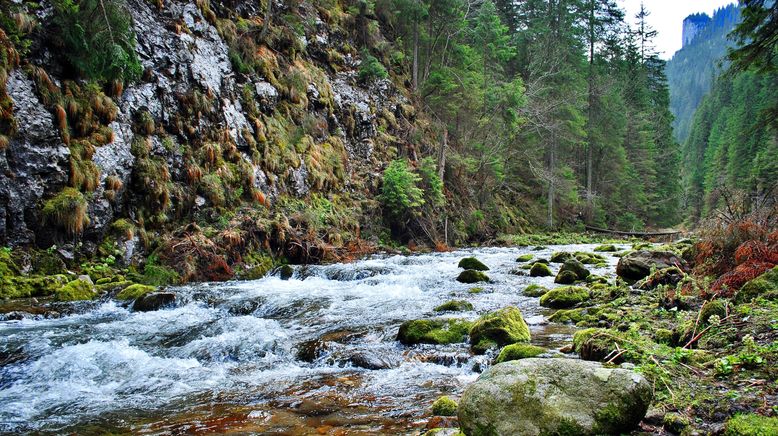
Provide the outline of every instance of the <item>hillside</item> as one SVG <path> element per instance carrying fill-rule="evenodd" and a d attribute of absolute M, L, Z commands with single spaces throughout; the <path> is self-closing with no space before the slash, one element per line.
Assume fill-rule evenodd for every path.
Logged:
<path fill-rule="evenodd" d="M 667 64 L 666 71 L 670 93 L 670 110 L 675 118 L 673 124 L 674 138 L 682 144 L 689 135 L 694 113 L 704 96 L 710 91 L 716 78 L 726 67 L 725 57 L 727 49 L 734 44 L 728 39 L 728 35 L 739 21 L 740 13 L 737 5 L 733 4 L 726 7 L 716 10 L 711 18 L 705 24 L 683 48 L 677 52 Z"/>

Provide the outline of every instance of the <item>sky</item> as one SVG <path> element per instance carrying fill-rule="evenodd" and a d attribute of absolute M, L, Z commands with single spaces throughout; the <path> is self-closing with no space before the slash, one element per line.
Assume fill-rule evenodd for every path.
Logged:
<path fill-rule="evenodd" d="M 736 3 L 736 0 L 643 0 L 645 7 L 651 14 L 648 18 L 649 23 L 658 33 L 655 44 L 658 52 L 663 59 L 670 59 L 676 51 L 680 49 L 682 44 L 682 22 L 688 15 L 698 12 L 704 12 L 711 16 L 714 10 L 732 3 Z M 634 16 L 639 12 L 641 0 L 616 0 L 626 12 L 627 22 L 631 24 L 635 22 Z"/>

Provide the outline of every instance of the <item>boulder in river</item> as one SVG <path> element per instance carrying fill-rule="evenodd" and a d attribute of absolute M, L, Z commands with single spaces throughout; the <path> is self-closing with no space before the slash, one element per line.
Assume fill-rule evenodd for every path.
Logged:
<path fill-rule="evenodd" d="M 682 280 L 685 274 L 679 267 L 671 267 L 658 270 L 652 273 L 647 277 L 635 286 L 636 287 L 642 290 L 650 290 L 662 285 L 669 285 L 674 286 Z"/>
<path fill-rule="evenodd" d="M 481 271 L 471 270 L 465 270 L 457 277 L 457 281 L 468 284 L 483 282 L 489 282 L 489 277 Z"/>
<path fill-rule="evenodd" d="M 451 312 L 468 311 L 473 310 L 473 306 L 470 302 L 463 300 L 452 300 L 437 306 L 434 310 L 437 312 Z"/>
<path fill-rule="evenodd" d="M 132 307 L 134 311 L 145 312 L 158 310 L 173 303 L 176 298 L 176 294 L 172 292 L 163 291 L 161 292 L 154 292 L 146 294 L 136 299 Z"/>
<path fill-rule="evenodd" d="M 466 270 L 487 271 L 489 270 L 489 267 L 487 266 L 479 260 L 474 257 L 467 257 L 469 258 L 464 258 L 459 261 L 458 267 Z"/>
<path fill-rule="evenodd" d="M 573 272 L 569 270 L 561 270 L 555 278 L 554 282 L 558 284 L 569 285 L 575 283 L 578 279 L 577 275 Z"/>
<path fill-rule="evenodd" d="M 517 343 L 506 346 L 502 349 L 495 361 L 495 363 L 499 363 L 535 357 L 546 352 L 545 348 L 523 343 Z"/>
<path fill-rule="evenodd" d="M 547 293 L 549 289 L 537 284 L 530 284 L 523 292 L 523 296 L 534 297 L 539 297 Z"/>
<path fill-rule="evenodd" d="M 606 368 L 597 363 L 568 359 L 546 359 L 530 358 L 498 364 L 484 372 L 477 380 L 466 388 L 460 401 L 458 410 L 459 424 L 466 435 L 523 435 L 568 434 L 584 435 L 628 433 L 635 428 L 645 415 L 652 398 L 652 388 L 645 378 L 631 370 Z"/>
<path fill-rule="evenodd" d="M 673 267 L 678 267 L 683 271 L 687 271 L 688 267 L 686 262 L 675 254 L 667 251 L 656 251 L 640 250 L 628 254 L 619 260 L 616 271 L 617 275 L 625 279 L 634 281 L 643 279 L 648 276 L 651 272 L 652 267 L 658 270 Z"/>
<path fill-rule="evenodd" d="M 530 331 L 519 309 L 511 306 L 485 315 L 475 322 L 472 326 L 469 333 L 470 337 L 470 341 L 473 351 L 478 354 L 483 354 L 490 348 L 494 348 L 508 345 L 520 342 L 529 342 L 530 338 Z"/>
<path fill-rule="evenodd" d="M 411 345 L 423 343 L 430 344 L 446 344 L 463 342 L 471 326 L 470 322 L 464 320 L 454 319 L 440 319 L 438 320 L 413 320 L 404 322 L 400 327 L 397 338 L 402 344 Z"/>
<path fill-rule="evenodd" d="M 614 244 L 606 244 L 605 245 L 601 245 L 593 249 L 594 252 L 614 252 L 618 251 Z"/>
<path fill-rule="evenodd" d="M 560 269 L 560 272 L 565 271 L 569 271 L 575 274 L 578 280 L 583 280 L 587 278 L 591 274 L 589 270 L 585 267 L 583 263 L 575 259 L 566 260 Z"/>
<path fill-rule="evenodd" d="M 591 295 L 587 288 L 576 286 L 565 286 L 552 289 L 540 298 L 540 305 L 546 307 L 562 309 L 572 307 L 589 299 Z"/>
<path fill-rule="evenodd" d="M 532 265 L 530 272 L 530 276 L 535 277 L 543 277 L 552 276 L 553 274 L 551 270 L 547 264 L 537 262 Z"/>

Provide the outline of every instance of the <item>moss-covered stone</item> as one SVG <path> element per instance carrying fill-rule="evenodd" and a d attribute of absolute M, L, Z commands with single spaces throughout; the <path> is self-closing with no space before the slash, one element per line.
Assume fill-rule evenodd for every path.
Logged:
<path fill-rule="evenodd" d="M 575 309 L 563 310 L 565 309 L 557 311 L 549 317 L 550 321 L 558 323 L 569 323 L 576 324 L 582 321 L 584 318 L 582 309 Z"/>
<path fill-rule="evenodd" d="M 612 330 L 596 328 L 587 328 L 589 329 L 580 330 L 575 333 L 573 337 L 573 350 L 578 353 L 583 360 L 594 361 L 598 361 L 602 360 L 613 352 L 616 348 L 616 344 L 622 343 L 621 336 L 616 332 Z"/>
<path fill-rule="evenodd" d="M 534 255 L 530 254 L 520 255 L 516 260 L 518 262 L 527 262 L 531 261 L 534 257 Z"/>
<path fill-rule="evenodd" d="M 596 247 L 593 251 L 596 252 L 616 252 L 617 248 L 612 244 L 604 244 L 606 245 L 601 245 Z"/>
<path fill-rule="evenodd" d="M 483 282 L 489 282 L 489 277 L 481 271 L 471 270 L 465 270 L 460 273 L 456 280 L 459 282 L 469 284 Z"/>
<path fill-rule="evenodd" d="M 707 323 L 710 317 L 714 315 L 718 316 L 720 320 L 721 319 L 725 318 L 727 314 L 726 306 L 724 301 L 720 299 L 717 299 L 706 302 L 701 309 L 699 318 L 702 323 Z"/>
<path fill-rule="evenodd" d="M 596 265 L 602 263 L 606 263 L 606 260 L 604 256 L 598 254 L 585 252 L 576 252 L 572 254 L 574 258 L 583 264 L 587 264 Z"/>
<path fill-rule="evenodd" d="M 488 271 L 489 267 L 487 266 L 479 260 L 473 257 L 462 258 L 458 264 L 458 267 L 467 270 L 484 271 Z"/>
<path fill-rule="evenodd" d="M 597 275 L 588 275 L 590 276 L 586 277 L 586 282 L 592 284 L 607 284 L 609 280 L 605 277 Z"/>
<path fill-rule="evenodd" d="M 541 286 L 537 284 L 531 284 L 525 288 L 523 292 L 523 295 L 531 297 L 539 297 L 543 295 L 548 292 L 548 288 Z"/>
<path fill-rule="evenodd" d="M 438 306 L 434 309 L 436 312 L 455 311 L 468 311 L 473 310 L 473 305 L 467 301 L 461 300 L 452 300 Z"/>
<path fill-rule="evenodd" d="M 294 268 L 290 265 L 286 264 L 279 267 L 279 278 L 282 280 L 288 280 L 292 278 L 294 274 Z"/>
<path fill-rule="evenodd" d="M 778 417 L 767 417 L 760 415 L 751 413 L 747 414 L 739 414 L 727 421 L 724 433 L 725 436 L 765 436 L 778 434 Z"/>
<path fill-rule="evenodd" d="M 520 342 L 529 342 L 530 338 L 530 331 L 519 309 L 515 307 L 507 307 L 497 311 L 487 314 L 483 316 L 473 324 L 470 330 L 470 342 L 474 352 L 480 354 L 484 352 L 495 345 L 502 346 Z"/>
<path fill-rule="evenodd" d="M 55 296 L 58 301 L 77 301 L 94 299 L 97 295 L 94 289 L 94 285 L 89 281 L 82 279 L 78 279 L 70 282 L 56 291 Z"/>
<path fill-rule="evenodd" d="M 463 342 L 472 324 L 468 321 L 456 319 L 449 319 L 447 320 L 413 320 L 404 322 L 400 327 L 397 338 L 402 343 L 406 345 L 413 345 L 422 343 L 433 344 L 446 344 Z"/>
<path fill-rule="evenodd" d="M 687 428 L 691 423 L 688 417 L 681 415 L 677 413 L 668 413 L 663 417 L 662 422 L 665 429 L 675 434 L 681 434 L 683 430 Z"/>
<path fill-rule="evenodd" d="M 468 293 L 473 294 L 479 294 L 483 292 L 484 290 L 484 288 L 480 287 L 473 287 L 468 290 Z"/>
<path fill-rule="evenodd" d="M 587 278 L 590 274 L 589 270 L 585 268 L 581 262 L 576 259 L 568 259 L 560 268 L 560 272 L 565 271 L 569 271 L 575 274 L 577 280 L 583 280 Z"/>
<path fill-rule="evenodd" d="M 557 263 L 563 263 L 567 260 L 572 259 L 573 257 L 572 253 L 566 252 L 553 252 L 550 258 L 550 262 Z"/>
<path fill-rule="evenodd" d="M 553 274 L 549 266 L 543 263 L 537 262 L 532 265 L 530 272 L 530 276 L 535 277 L 543 277 L 552 276 Z"/>
<path fill-rule="evenodd" d="M 457 412 L 458 406 L 456 401 L 447 396 L 442 396 L 435 401 L 432 406 L 432 411 L 433 415 L 440 416 L 455 416 Z"/>
<path fill-rule="evenodd" d="M 96 285 L 95 288 L 98 293 L 112 293 L 120 291 L 134 284 L 132 281 L 126 280 L 119 281 L 115 281 L 107 283 L 101 284 Z"/>
<path fill-rule="evenodd" d="M 669 329 L 662 329 L 660 328 L 655 331 L 653 335 L 654 341 L 660 344 L 671 345 L 673 344 L 673 331 Z"/>
<path fill-rule="evenodd" d="M 554 282 L 558 284 L 569 285 L 575 283 L 577 279 L 577 275 L 572 271 L 567 270 L 563 271 L 559 271 L 555 278 Z"/>
<path fill-rule="evenodd" d="M 546 352 L 544 348 L 528 344 L 516 343 L 507 346 L 502 349 L 494 362 L 497 363 L 528 358 L 535 357 Z"/>
<path fill-rule="evenodd" d="M 778 266 L 777 266 L 767 272 L 743 285 L 736 295 L 734 300 L 738 303 L 743 303 L 748 302 L 760 296 L 763 296 L 778 291 Z"/>
<path fill-rule="evenodd" d="M 155 291 L 157 287 L 139 284 L 135 284 L 129 286 L 125 288 L 120 292 L 116 295 L 116 299 L 124 301 L 134 300 Z"/>
<path fill-rule="evenodd" d="M 552 289 L 540 298 L 540 305 L 545 307 L 556 308 L 570 308 L 591 298 L 589 290 L 583 287 L 575 286 L 564 286 L 558 288 Z"/>
<path fill-rule="evenodd" d="M 68 283 L 69 279 L 64 275 L 55 275 L 53 276 L 16 276 L 10 277 L 6 276 L 0 279 L 0 298 L 5 299 L 13 299 L 35 297 L 43 297 L 53 295 L 64 286 Z"/>

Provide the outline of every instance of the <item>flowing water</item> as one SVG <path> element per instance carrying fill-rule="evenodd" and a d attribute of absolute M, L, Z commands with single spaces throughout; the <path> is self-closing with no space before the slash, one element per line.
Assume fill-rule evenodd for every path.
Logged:
<path fill-rule="evenodd" d="M 553 288 L 553 277 L 533 278 L 511 274 L 518 256 L 532 251 L 527 248 L 487 248 L 411 256 L 376 256 L 355 263 L 299 267 L 290 281 L 271 276 L 255 281 L 203 284 L 176 288 L 177 306 L 153 312 L 133 312 L 112 300 L 90 305 L 74 314 L 54 319 L 28 319 L 0 322 L 0 432 L 8 433 L 39 432 L 183 434 L 220 432 L 229 433 L 336 434 L 419 433 L 428 424 L 430 404 L 440 395 L 457 395 L 489 364 L 490 356 L 471 356 L 467 344 L 403 346 L 395 340 L 399 325 L 405 320 L 432 317 L 461 317 L 473 320 L 483 313 L 510 305 L 519 307 L 531 328 L 534 343 L 555 350 L 569 342 L 573 329 L 544 321 L 549 312 L 538 305 L 538 299 L 522 296 L 521 290 L 532 282 Z M 472 254 L 491 267 L 492 284 L 467 285 L 456 282 L 458 260 Z M 473 312 L 438 314 L 432 309 L 451 299 L 465 299 L 474 305 Z M 552 251 L 592 251 L 593 245 L 553 246 L 532 254 L 548 258 Z M 612 275 L 617 259 L 608 255 L 609 268 L 589 268 L 595 274 Z M 484 288 L 479 294 L 469 292 L 476 285 Z"/>

